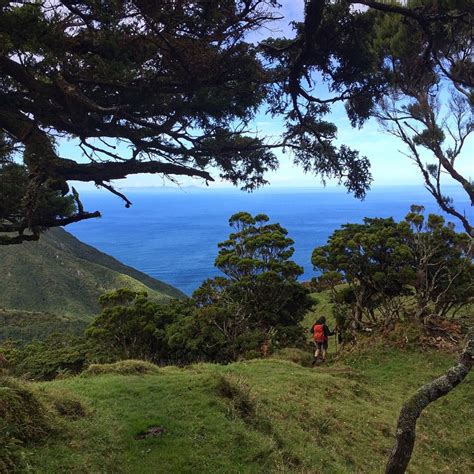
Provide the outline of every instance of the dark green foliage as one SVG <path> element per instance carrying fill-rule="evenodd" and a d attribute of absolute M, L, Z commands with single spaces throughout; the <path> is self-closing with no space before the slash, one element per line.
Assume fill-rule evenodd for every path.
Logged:
<path fill-rule="evenodd" d="M 340 290 L 336 298 L 336 303 L 348 305 L 353 311 L 353 319 L 359 324 L 364 315 L 374 322 L 376 320 L 375 309 L 383 309 L 387 311 L 396 310 L 391 304 L 399 297 L 408 294 L 408 286 L 413 280 L 413 273 L 410 268 L 406 266 L 406 262 L 410 255 L 410 251 L 407 240 L 409 232 L 408 224 L 398 224 L 392 218 L 384 219 L 379 218 L 373 219 L 365 218 L 363 224 L 346 224 L 332 234 L 326 246 L 317 248 L 313 251 L 312 260 L 314 267 L 324 273 L 329 272 L 330 280 L 336 283 L 343 281 L 350 286 L 346 289 Z M 334 271 L 339 275 L 339 281 L 335 278 Z"/>
<path fill-rule="evenodd" d="M 121 289 L 101 296 L 101 303 L 104 308 L 101 313 L 90 325 L 86 332 L 87 336 L 97 342 L 103 347 L 117 352 L 121 358 L 130 359 L 148 359 L 159 360 L 167 356 L 167 345 L 165 329 L 167 325 L 173 322 L 176 316 L 170 309 L 179 302 L 162 306 L 148 299 L 146 294 L 134 292 L 127 289 Z"/>
<path fill-rule="evenodd" d="M 183 363 L 199 360 L 227 362 L 242 356 L 267 354 L 277 347 L 304 343 L 304 334 L 300 323 L 311 304 L 307 289 L 296 280 L 303 270 L 290 259 L 293 253 L 292 240 L 287 237 L 287 231 L 278 224 L 268 224 L 268 217 L 264 215 L 253 216 L 242 212 L 230 217 L 230 224 L 235 230 L 226 242 L 221 243 L 215 265 L 228 276 L 206 280 L 190 299 L 159 304 L 149 300 L 146 294 L 125 288 L 101 295 L 100 302 L 103 310 L 88 328 L 86 335 L 102 347 L 117 351 L 120 358 L 137 358 L 163 362 Z"/>
<path fill-rule="evenodd" d="M 54 333 L 62 333 L 77 336 L 82 335 L 87 325 L 86 321 L 60 317 L 47 313 L 42 313 L 8 310 L 0 310 L 0 343 L 8 338 L 25 344 L 34 340 L 44 340 Z"/>
<path fill-rule="evenodd" d="M 107 293 L 100 298 L 104 308 L 102 312 L 90 325 L 86 332 L 88 338 L 105 352 L 111 351 L 116 359 L 143 359 L 163 363 L 189 363 L 200 359 L 218 361 L 226 361 L 230 358 L 226 342 L 212 322 L 202 313 L 198 311 L 193 300 L 173 300 L 168 303 L 158 304 L 149 300 L 145 294 L 137 293 L 125 288 Z"/>
<path fill-rule="evenodd" d="M 168 352 L 167 360 L 178 363 L 193 362 L 200 360 L 220 362 L 226 362 L 234 358 L 235 346 L 228 341 L 219 329 L 218 324 L 231 319 L 232 311 L 225 308 L 213 308 L 198 310 L 193 300 L 183 302 L 177 307 L 170 309 L 179 311 L 174 322 L 166 327 L 166 335 L 168 343 Z"/>
<path fill-rule="evenodd" d="M 377 103 L 374 113 L 382 125 L 404 145 L 408 155 L 421 172 L 425 186 L 436 200 L 442 210 L 459 220 L 467 233 L 473 236 L 472 220 L 447 194 L 450 189 L 444 187 L 446 181 L 442 177 L 448 175 L 450 179 L 464 190 L 470 203 L 474 205 L 474 190 L 470 176 L 464 172 L 461 163 L 463 159 L 469 159 L 469 153 L 466 147 L 473 129 L 473 78 L 474 66 L 472 54 L 472 25 L 474 9 L 472 2 L 464 0 L 444 1 L 415 1 L 406 2 L 421 18 L 431 16 L 431 20 L 420 21 L 417 17 L 409 18 L 398 15 L 377 14 L 373 30 L 374 46 L 385 56 L 386 96 Z"/>
<path fill-rule="evenodd" d="M 412 206 L 410 213 L 406 216 L 406 220 L 411 227 L 410 242 L 410 248 L 412 252 L 412 265 L 416 272 L 416 276 L 413 284 L 415 292 L 418 316 L 423 317 L 433 314 L 441 317 L 458 310 L 463 306 L 474 300 L 474 267 L 473 263 L 474 251 L 472 239 L 467 234 L 456 232 L 453 225 L 445 222 L 444 217 L 431 214 L 425 217 L 423 213 L 425 208 L 418 206 Z"/>
<path fill-rule="evenodd" d="M 53 334 L 43 341 L 35 341 L 25 345 L 20 345 L 10 340 L 4 341 L 0 348 L 0 352 L 5 370 L 10 374 L 32 380 L 51 380 L 55 378 L 78 374 L 92 362 L 109 362 L 118 358 L 118 352 L 112 349 L 98 346 L 85 338 L 64 334 Z"/>
<path fill-rule="evenodd" d="M 217 277 L 204 283 L 193 295 L 203 317 L 209 318 L 228 343 L 236 344 L 240 337 L 256 339 L 276 344 L 298 341 L 301 335 L 298 329 L 298 324 L 311 304 L 307 290 L 296 280 L 304 271 L 290 259 L 294 251 L 291 239 L 287 237 L 287 231 L 278 224 L 268 224 L 269 217 L 261 214 L 254 217 L 247 213 L 241 211 L 230 218 L 229 223 L 234 229 L 228 240 L 219 244 L 220 249 L 215 264 L 228 278 Z"/>
<path fill-rule="evenodd" d="M 72 216 L 76 210 L 75 202 L 72 196 L 62 196 L 60 192 L 43 185 L 35 191 L 34 206 L 27 208 L 28 205 L 26 201 L 28 194 L 34 191 L 28 190 L 29 182 L 28 172 L 25 166 L 14 163 L 0 163 L 0 222 L 10 222 L 12 232 L 16 230 L 15 224 L 23 231 L 29 228 L 38 232 L 48 227 L 48 222 Z M 0 235 L 0 245 L 10 243 L 15 238 L 8 235 Z M 2 230 L 4 232 L 8 231 L 7 224 L 4 224 Z"/>
<path fill-rule="evenodd" d="M 139 292 L 134 291 L 127 288 L 121 288 L 102 294 L 99 298 L 99 303 L 102 309 L 111 308 L 119 306 L 125 306 L 133 302 L 136 298 L 141 297 L 147 299 L 148 295 L 145 291 Z"/>
<path fill-rule="evenodd" d="M 348 323 L 348 311 L 353 324 L 359 325 L 364 317 L 375 324 L 381 315 L 386 324 L 394 319 L 414 315 L 419 319 L 433 314 L 442 318 L 472 301 L 474 286 L 474 273 L 472 241 L 468 235 L 456 232 L 452 223 L 446 224 L 443 217 L 431 214 L 425 219 L 423 207 L 413 205 L 405 220 L 397 223 L 392 219 L 364 219 L 364 224 L 346 224 L 330 236 L 328 244 L 313 251 L 312 264 L 322 272 L 319 281 L 332 288 L 333 300 L 336 306 L 336 316 L 345 327 Z M 413 296 L 414 308 L 409 305 Z M 348 286 L 339 286 L 343 282 Z"/>
<path fill-rule="evenodd" d="M 225 179 L 246 189 L 252 189 L 266 182 L 263 173 L 276 168 L 277 159 L 264 139 L 248 132 L 248 124 L 267 95 L 270 78 L 256 48 L 244 40 L 247 33 L 271 20 L 274 15 L 266 10 L 276 5 L 275 1 L 171 2 L 119 2 L 109 0 L 101 2 L 58 2 L 53 5 L 5 3 L 0 6 L 2 84 L 1 94 L 0 127 L 6 129 L 16 145 L 24 146 L 23 161 L 27 167 L 31 182 L 68 192 L 68 180 L 90 181 L 110 189 L 110 180 L 141 172 L 192 176 L 213 180 L 206 168 L 213 167 Z M 54 144 L 55 132 L 78 139 L 89 163 L 80 162 L 60 155 Z M 72 222 L 100 215 L 83 212 L 77 199 L 78 211 L 72 217 Z M 109 139 L 123 142 L 123 153 L 109 144 Z M 18 63 L 16 57 L 28 57 L 27 61 Z"/>
<path fill-rule="evenodd" d="M 363 197 L 371 184 L 370 161 L 346 145 L 336 145 L 338 127 L 326 119 L 332 105 L 343 101 L 352 126 L 362 126 L 371 116 L 381 119 L 407 145 L 424 178 L 426 185 L 443 209 L 460 219 L 469 234 L 472 225 L 439 190 L 441 170 L 459 183 L 474 202 L 474 184 L 455 169 L 456 161 L 472 128 L 472 30 L 472 2 L 465 0 L 442 1 L 374 2 L 307 0 L 304 9 L 304 21 L 294 25 L 295 38 L 271 38 L 249 43 L 249 33 L 264 31 L 280 12 L 275 0 L 154 2 L 105 0 L 100 2 L 4 3 L 0 8 L 1 49 L 1 89 L 0 126 L 8 135 L 0 149 L 8 160 L 13 154 L 27 167 L 28 187 L 20 200 L 24 216 L 6 227 L 2 221 L 0 232 L 17 231 L 15 243 L 30 238 L 22 232 L 25 224 L 32 227 L 31 210 L 43 208 L 40 201 L 41 192 L 69 193 L 68 180 L 89 181 L 113 191 L 109 181 L 139 173 L 194 176 L 213 181 L 208 169 L 216 169 L 222 178 L 249 190 L 266 183 L 265 174 L 279 165 L 274 149 L 281 148 L 291 150 L 295 163 L 325 179 L 335 178 L 358 197 Z M 249 124 L 262 109 L 284 122 L 285 132 L 274 143 L 256 133 Z M 57 135 L 76 138 L 89 162 L 80 162 L 60 155 L 54 139 Z M 69 217 L 42 218 L 36 225 L 57 226 L 100 215 L 85 212 L 75 191 L 71 190 L 76 209 Z M 446 92 L 452 97 L 447 120 L 440 116 L 439 103 L 445 102 Z M 431 152 L 437 171 L 420 159 L 418 147 Z M 122 143 L 122 150 L 115 149 L 115 141 Z M 122 195 L 128 208 L 131 201 Z M 368 7 L 361 11 L 360 2 Z"/>

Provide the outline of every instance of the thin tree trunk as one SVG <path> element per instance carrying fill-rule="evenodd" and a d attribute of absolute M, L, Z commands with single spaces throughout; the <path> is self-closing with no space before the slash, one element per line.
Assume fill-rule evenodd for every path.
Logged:
<path fill-rule="evenodd" d="M 474 354 L 474 330 L 471 329 L 466 339 L 466 344 L 464 349 L 460 356 L 457 364 L 451 368 L 443 375 L 429 383 L 424 385 L 403 405 L 398 419 L 395 444 L 389 458 L 385 472 L 387 474 L 401 474 L 405 472 L 411 458 L 416 436 L 416 423 L 423 410 L 432 402 L 447 394 L 461 382 L 468 374 L 473 364 Z"/>

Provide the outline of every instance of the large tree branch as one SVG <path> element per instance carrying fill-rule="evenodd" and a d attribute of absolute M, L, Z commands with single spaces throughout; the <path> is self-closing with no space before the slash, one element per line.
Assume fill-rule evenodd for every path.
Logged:
<path fill-rule="evenodd" d="M 33 218 L 30 222 L 24 221 L 17 223 L 0 223 L 0 234 L 6 233 L 6 235 L 0 235 L 0 245 L 5 245 L 20 244 L 27 241 L 35 241 L 39 239 L 40 231 L 41 228 L 61 227 L 74 223 L 89 219 L 101 217 L 100 211 L 90 212 L 81 211 L 71 216 L 62 218 L 49 218 L 45 219 L 37 218 Z M 24 231 L 28 228 L 32 229 L 32 233 L 25 234 Z M 17 235 L 8 235 L 11 233 L 17 233 Z"/>
<path fill-rule="evenodd" d="M 138 161 L 133 159 L 123 162 L 113 162 L 101 163 L 97 162 L 84 164 L 78 163 L 73 160 L 62 158 L 57 160 L 54 170 L 56 175 L 66 180 L 73 180 L 85 182 L 89 181 L 99 183 L 116 179 L 122 179 L 132 174 L 144 173 L 151 174 L 177 175 L 201 177 L 207 181 L 215 181 L 207 171 L 175 164 L 155 161 Z"/>
<path fill-rule="evenodd" d="M 473 364 L 474 356 L 474 330 L 471 329 L 466 339 L 466 344 L 464 349 L 460 356 L 457 364 L 449 369 L 445 374 L 429 383 L 424 385 L 403 405 L 398 419 L 395 444 L 389 458 L 385 472 L 387 474 L 404 474 L 408 465 L 414 446 L 416 435 L 416 423 L 423 410 L 430 404 L 441 397 L 446 395 L 460 383 L 462 382 L 469 372 Z"/>

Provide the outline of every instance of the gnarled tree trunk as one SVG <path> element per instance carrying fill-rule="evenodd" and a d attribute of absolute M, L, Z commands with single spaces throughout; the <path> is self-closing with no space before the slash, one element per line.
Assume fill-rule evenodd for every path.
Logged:
<path fill-rule="evenodd" d="M 474 354 L 474 330 L 470 330 L 465 347 L 459 358 L 458 363 L 452 367 L 443 375 L 429 383 L 424 385 L 403 405 L 398 419 L 395 444 L 388 461 L 385 472 L 387 474 L 401 474 L 405 472 L 411 457 L 415 441 L 416 433 L 416 423 L 423 410 L 432 402 L 447 394 L 461 382 L 468 374 L 473 364 Z"/>

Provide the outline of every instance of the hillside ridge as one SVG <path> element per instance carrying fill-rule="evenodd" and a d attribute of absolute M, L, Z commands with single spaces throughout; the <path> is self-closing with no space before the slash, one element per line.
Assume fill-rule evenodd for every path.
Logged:
<path fill-rule="evenodd" d="M 185 295 L 179 290 L 126 265 L 116 259 L 81 241 L 61 228 L 48 230 L 38 242 L 28 242 L 21 245 L 0 247 L 0 267 L 4 276 L 0 281 L 0 309 L 55 313 L 55 315 L 83 319 L 90 319 L 99 311 L 98 298 L 104 291 L 122 287 L 129 287 L 135 290 L 147 291 L 150 297 L 155 300 L 164 300 L 172 298 L 181 298 Z"/>

